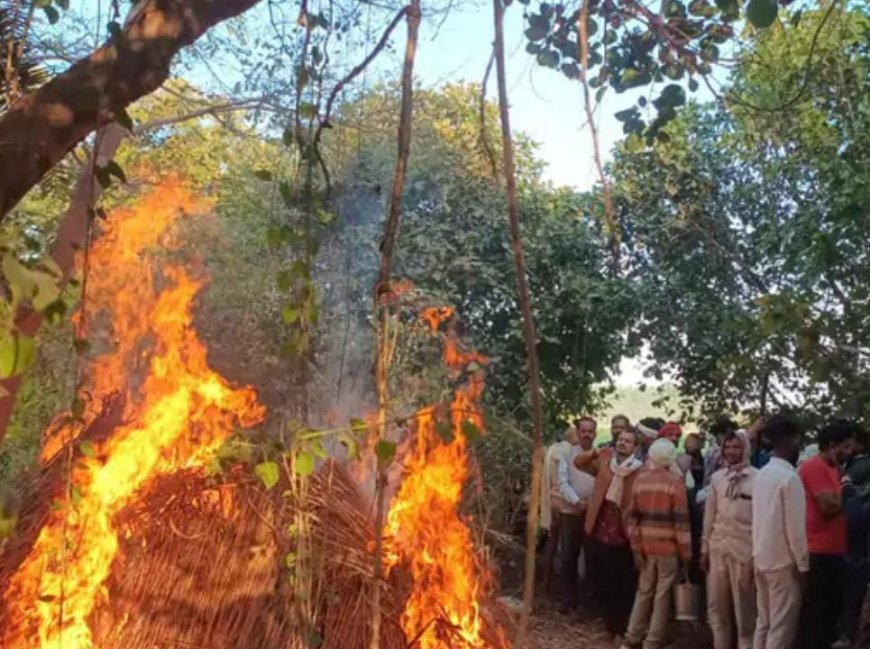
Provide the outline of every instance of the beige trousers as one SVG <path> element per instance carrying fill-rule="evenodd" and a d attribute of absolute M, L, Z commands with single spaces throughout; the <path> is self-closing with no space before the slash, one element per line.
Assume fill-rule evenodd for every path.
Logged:
<path fill-rule="evenodd" d="M 672 593 L 678 570 L 678 559 L 675 555 L 661 557 L 647 557 L 645 565 L 639 576 L 638 587 L 625 638 L 626 644 L 637 645 L 643 642 L 643 649 L 659 649 L 664 645 L 666 632 L 671 613 Z"/>
<path fill-rule="evenodd" d="M 796 636 L 802 601 L 801 590 L 797 570 L 793 565 L 782 569 L 770 571 L 755 570 L 758 616 L 756 627 L 754 649 L 792 649 Z"/>
<path fill-rule="evenodd" d="M 736 620 L 737 649 L 752 649 L 757 615 L 755 580 L 751 561 L 741 561 L 729 553 L 718 552 L 710 550 L 710 567 L 707 577 L 708 607 L 708 616 L 714 639 L 714 649 L 732 649 L 735 630 L 731 619 Z"/>

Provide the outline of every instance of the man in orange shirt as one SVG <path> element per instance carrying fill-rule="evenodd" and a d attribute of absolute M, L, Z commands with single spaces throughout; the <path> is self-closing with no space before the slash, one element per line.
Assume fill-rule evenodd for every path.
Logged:
<path fill-rule="evenodd" d="M 806 649 L 829 649 L 836 639 L 838 622 L 843 610 L 844 576 L 844 560 L 847 549 L 847 532 L 846 519 L 842 509 L 841 482 L 844 467 L 851 454 L 854 437 L 854 428 L 834 423 L 823 428 L 818 435 L 819 454 L 802 463 L 798 471 L 806 494 L 806 521 L 810 566 L 804 612 L 801 617 L 802 629 L 802 646 Z"/>

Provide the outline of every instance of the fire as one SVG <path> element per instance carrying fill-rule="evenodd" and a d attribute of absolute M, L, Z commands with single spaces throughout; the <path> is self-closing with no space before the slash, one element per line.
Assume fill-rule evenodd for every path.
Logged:
<path fill-rule="evenodd" d="M 187 468 L 202 467 L 231 432 L 235 422 L 248 427 L 263 419 L 265 413 L 251 388 L 234 389 L 208 366 L 206 348 L 192 328 L 192 305 L 202 284 L 165 258 L 158 265 L 150 248 L 174 246 L 173 227 L 182 213 L 205 213 L 210 205 L 190 195 L 174 178 L 155 186 L 131 209 L 117 209 L 109 216 L 105 232 L 92 244 L 85 307 L 78 316 L 108 350 L 97 349 L 87 368 L 82 392 L 92 395 L 84 410 L 84 425 L 59 424 L 44 445 L 43 461 L 49 460 L 98 416 L 102 399 L 119 392 L 124 396 L 123 421 L 106 440 L 100 441 L 72 468 L 72 500 L 49 516 L 29 554 L 3 593 L 9 616 L 0 645 L 6 649 L 94 649 L 88 621 L 95 607 L 109 598 L 104 586 L 118 549 L 118 534 L 112 521 L 154 477 Z"/>
<path fill-rule="evenodd" d="M 486 583 L 486 572 L 477 559 L 470 531 L 458 512 L 464 484 L 469 473 L 467 434 L 471 428 L 482 429 L 483 420 L 479 405 L 484 386 L 482 365 L 487 359 L 475 353 L 462 351 L 454 334 L 449 330 L 445 337 L 444 362 L 457 379 L 463 372 L 469 373 L 466 382 L 456 390 L 449 410 L 453 439 L 450 443 L 440 443 L 436 434 L 436 408 L 429 407 L 418 412 L 416 448 L 405 463 L 406 475 L 389 511 L 385 533 L 391 541 L 388 562 L 391 566 L 401 563 L 409 566 L 413 579 L 413 588 L 400 621 L 407 639 L 418 638 L 419 649 L 490 649 L 492 645 L 484 639 L 480 605 Z M 427 309 L 420 318 L 434 331 L 451 318 L 451 309 Z"/>

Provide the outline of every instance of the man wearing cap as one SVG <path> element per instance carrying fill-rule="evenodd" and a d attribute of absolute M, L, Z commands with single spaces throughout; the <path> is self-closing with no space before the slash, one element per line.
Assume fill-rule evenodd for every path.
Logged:
<path fill-rule="evenodd" d="M 625 649 L 661 649 L 664 645 L 666 628 L 671 612 L 672 591 L 681 561 L 687 565 L 691 558 L 690 524 L 685 483 L 671 471 L 676 461 L 677 449 L 669 440 L 663 438 L 655 441 L 649 448 L 647 467 L 635 478 L 627 513 L 628 535 L 636 565 L 640 573 L 639 583 L 623 647 Z"/>

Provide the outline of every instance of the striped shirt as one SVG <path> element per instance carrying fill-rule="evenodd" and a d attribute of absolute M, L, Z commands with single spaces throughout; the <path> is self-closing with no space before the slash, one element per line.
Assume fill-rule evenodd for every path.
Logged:
<path fill-rule="evenodd" d="M 687 563 L 691 557 L 691 537 L 686 488 L 683 482 L 668 470 L 648 465 L 635 479 L 627 515 L 629 541 L 633 551 L 641 553 L 646 556 L 678 556 Z"/>

